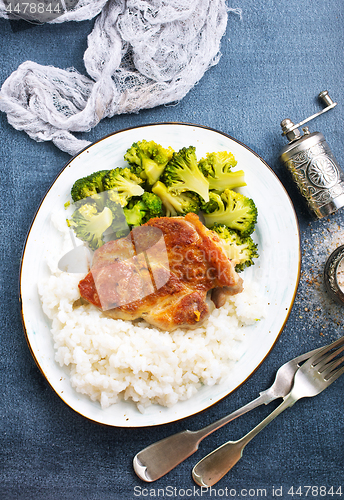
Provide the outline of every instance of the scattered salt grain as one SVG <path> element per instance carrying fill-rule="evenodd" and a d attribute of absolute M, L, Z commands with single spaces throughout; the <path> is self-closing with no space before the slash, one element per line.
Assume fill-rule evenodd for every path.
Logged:
<path fill-rule="evenodd" d="M 302 335 L 325 335 L 343 325 L 343 317 L 344 311 L 343 306 L 332 300 L 325 289 L 323 273 L 326 261 L 332 252 L 339 246 L 344 245 L 344 211 L 340 211 L 330 218 L 317 221 L 311 222 L 305 230 L 301 232 L 302 258 L 302 264 L 300 282 L 294 305 L 294 309 L 296 314 L 299 319 L 298 334 L 301 340 Z M 344 281 L 343 270 L 341 274 Z"/>

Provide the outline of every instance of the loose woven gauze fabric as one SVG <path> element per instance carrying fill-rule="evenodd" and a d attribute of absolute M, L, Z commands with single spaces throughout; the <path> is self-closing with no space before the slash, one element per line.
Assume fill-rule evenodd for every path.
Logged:
<path fill-rule="evenodd" d="M 3 83 L 0 93 L 0 110 L 7 114 L 8 122 L 16 129 L 23 130 L 36 141 L 52 141 L 60 149 L 73 155 L 91 143 L 76 138 L 72 132 L 85 132 L 96 126 L 102 118 L 124 113 L 130 113 L 164 104 L 180 101 L 202 77 L 206 70 L 218 63 L 220 56 L 220 42 L 226 28 L 228 9 L 224 0 L 135 0 L 81 0 L 73 10 L 62 15 L 52 22 L 88 19 L 100 13 L 88 38 L 88 47 L 84 55 L 84 63 L 88 76 L 84 76 L 74 69 L 61 69 L 49 66 L 43 66 L 31 61 L 24 62 Z M 0 0 L 0 16 L 6 17 L 5 4 Z"/>

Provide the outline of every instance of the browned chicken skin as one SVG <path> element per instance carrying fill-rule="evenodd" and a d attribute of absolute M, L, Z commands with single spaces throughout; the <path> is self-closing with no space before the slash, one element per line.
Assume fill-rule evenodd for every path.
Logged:
<path fill-rule="evenodd" d="M 133 229 L 127 237 L 106 243 L 95 252 L 91 270 L 79 284 L 80 293 L 83 298 L 103 310 L 106 315 L 116 319 L 132 320 L 142 318 L 151 324 L 164 330 L 171 331 L 177 328 L 194 328 L 200 325 L 209 315 L 215 306 L 220 308 L 224 303 L 226 295 L 240 293 L 242 289 L 242 280 L 235 271 L 233 265 L 225 255 L 218 236 L 203 225 L 196 214 L 191 213 L 183 217 L 165 217 L 152 219 L 142 226 Z M 211 301 L 208 294 L 212 290 Z"/>

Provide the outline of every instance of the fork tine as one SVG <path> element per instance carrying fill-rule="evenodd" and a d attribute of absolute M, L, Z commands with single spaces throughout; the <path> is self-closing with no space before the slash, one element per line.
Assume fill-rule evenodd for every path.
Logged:
<path fill-rule="evenodd" d="M 325 379 L 327 381 L 325 382 L 331 383 L 335 381 L 338 378 L 344 373 L 344 365 L 343 367 L 337 370 L 330 375 L 330 377 Z"/>
<path fill-rule="evenodd" d="M 333 349 L 338 347 L 342 345 L 344 345 L 344 336 L 340 338 L 327 346 L 326 346 L 310 358 L 308 361 L 311 366 L 315 366 L 319 363 L 320 363 L 324 362 L 327 358 L 327 356 L 324 357 L 324 355 Z"/>
<path fill-rule="evenodd" d="M 344 351 L 344 346 L 340 347 L 342 348 L 339 348 L 333 352 L 329 353 L 324 359 L 320 360 L 317 366 L 319 374 L 320 373 L 321 373 L 325 370 L 326 370 L 328 366 L 330 366 L 329 362 L 333 359 L 337 357 L 340 353 Z"/>
<path fill-rule="evenodd" d="M 323 376 L 326 380 L 330 378 L 332 372 L 334 375 L 335 371 L 334 370 L 344 362 L 344 357 L 342 357 L 340 358 L 335 360 L 328 364 L 321 373 L 323 374 Z"/>

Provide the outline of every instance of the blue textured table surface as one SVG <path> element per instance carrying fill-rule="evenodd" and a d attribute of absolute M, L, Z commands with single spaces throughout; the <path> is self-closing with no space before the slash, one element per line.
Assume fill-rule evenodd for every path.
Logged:
<path fill-rule="evenodd" d="M 198 123 L 223 131 L 247 145 L 261 156 L 278 175 L 293 201 L 300 225 L 303 261 L 300 284 L 292 312 L 277 343 L 265 361 L 242 387 L 203 413 L 168 425 L 141 429 L 110 428 L 92 423 L 74 412 L 52 391 L 31 357 L 22 327 L 18 297 L 18 280 L 22 250 L 29 227 L 41 199 L 69 157 L 50 143 L 35 143 L 23 132 L 16 131 L 8 123 L 5 114 L 0 113 L 1 201 L 1 328 L 0 357 L 1 369 L 0 498 L 4 500 L 45 499 L 129 500 L 142 497 L 194 498 L 239 497 L 292 499 L 291 492 L 301 486 L 294 498 L 340 498 L 340 489 L 344 495 L 344 419 L 343 415 L 344 377 L 318 397 L 300 401 L 276 420 L 247 446 L 242 461 L 211 490 L 206 491 L 194 486 L 190 470 L 200 458 L 228 439 L 237 439 L 260 421 L 276 404 L 261 408 L 233 422 L 203 441 L 198 452 L 156 483 L 144 483 L 137 478 L 132 468 L 132 458 L 142 448 L 154 441 L 186 428 L 197 429 L 230 412 L 254 398 L 272 382 L 276 369 L 284 362 L 300 353 L 338 338 L 343 332 L 342 309 L 331 302 L 324 290 L 321 274 L 327 257 L 336 246 L 344 243 L 344 211 L 317 222 L 311 220 L 298 193 L 278 160 L 280 150 L 286 142 L 281 136 L 279 122 L 287 116 L 297 122 L 321 109 L 315 97 L 321 90 L 328 89 L 338 107 L 309 124 L 311 131 L 318 130 L 324 134 L 340 164 L 344 166 L 343 76 L 344 72 L 344 4 L 335 0 L 291 0 L 284 2 L 257 0 L 243 0 L 229 6 L 242 8 L 242 18 L 230 13 L 226 33 L 222 40 L 222 56 L 218 65 L 209 70 L 197 86 L 176 106 L 167 106 L 104 120 L 85 137 L 92 142 L 115 130 L 146 123 L 169 121 Z M 37 26 L 15 32 L 8 21 L 1 19 L 0 24 L 0 84 L 24 61 L 29 60 L 62 68 L 73 66 L 84 74 L 83 55 L 94 21 Z"/>

